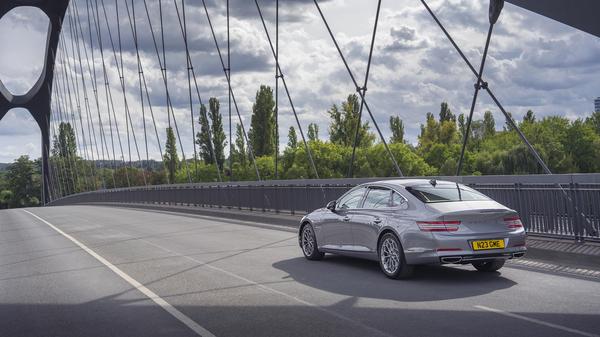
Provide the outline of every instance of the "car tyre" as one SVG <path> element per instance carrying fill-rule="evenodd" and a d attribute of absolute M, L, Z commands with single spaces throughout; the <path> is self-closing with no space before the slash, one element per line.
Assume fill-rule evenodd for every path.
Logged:
<path fill-rule="evenodd" d="M 304 255 L 308 260 L 322 260 L 325 254 L 319 251 L 315 234 L 312 225 L 306 224 L 302 229 L 300 237 L 300 245 Z"/>
<path fill-rule="evenodd" d="M 505 260 L 501 259 L 495 259 L 497 260 L 485 261 L 478 262 L 472 263 L 472 264 L 475 269 L 480 272 L 495 272 L 497 271 L 504 266 L 505 262 Z"/>
<path fill-rule="evenodd" d="M 379 243 L 378 250 L 379 262 L 381 270 L 388 278 L 397 279 L 402 279 L 410 277 L 414 270 L 413 266 L 407 264 L 406 261 L 402 246 L 396 235 L 391 233 L 384 234 Z"/>

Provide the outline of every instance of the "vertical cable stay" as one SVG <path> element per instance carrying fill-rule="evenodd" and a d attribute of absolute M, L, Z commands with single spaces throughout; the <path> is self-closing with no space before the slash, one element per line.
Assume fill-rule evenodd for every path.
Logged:
<path fill-rule="evenodd" d="M 61 61 L 61 68 L 64 73 L 58 73 L 57 81 L 59 92 L 59 97 L 62 101 L 63 107 L 62 112 L 60 115 L 62 122 L 72 124 L 69 120 L 69 116 L 73 114 L 74 109 L 71 97 L 70 96 L 70 90 L 66 83 L 66 74 L 65 57 L 64 43 L 61 47 L 62 53 L 59 52 L 59 57 Z M 74 158 L 72 153 L 68 152 L 67 155 L 71 169 L 71 173 L 73 181 L 74 191 L 75 192 L 82 187 L 81 176 L 79 175 L 79 171 L 76 164 L 76 158 Z M 73 135 L 77 138 L 76 134 Z M 63 42 L 62 38 L 60 42 Z"/>
<path fill-rule="evenodd" d="M 389 148 L 389 147 L 367 102 L 364 94 L 347 62 L 345 57 L 323 13 L 317 0 L 313 0 L 313 1 L 326 28 L 340 56 L 351 79 L 356 89 L 356 92 L 359 94 L 363 104 L 369 114 L 385 148 L 392 161 L 395 168 L 399 176 L 404 176 L 397 162 L 395 157 Z"/>
<path fill-rule="evenodd" d="M 355 159 L 356 149 L 360 141 L 360 131 L 361 127 L 363 110 L 364 106 L 364 96 L 366 96 L 367 86 L 369 78 L 375 41 L 378 25 L 379 18 L 380 16 L 381 0 L 378 1 L 375 19 L 372 35 L 369 54 L 368 59 L 367 66 L 365 74 L 364 84 L 362 88 L 363 94 L 361 98 L 361 104 L 358 117 L 353 145 L 353 148 L 350 165 L 349 167 L 348 178 L 353 178 L 354 163 Z"/>
<path fill-rule="evenodd" d="M 129 163 L 130 168 L 133 168 L 131 156 L 131 150 L 129 128 L 131 126 L 131 132 L 134 142 L 135 149 L 140 162 L 142 160 L 135 131 L 133 127 L 131 115 L 126 93 L 125 79 L 121 39 L 120 25 L 118 3 L 115 1 L 117 25 L 119 50 L 119 58 L 117 55 L 105 5 L 104 0 L 101 1 L 106 26 L 112 51 L 121 85 L 121 89 L 123 96 L 125 114 L 126 122 Z M 145 174 L 144 175 L 144 185 L 147 185 Z"/>
<path fill-rule="evenodd" d="M 276 0 L 275 21 L 275 83 L 275 147 L 275 179 L 278 179 L 278 171 L 279 149 L 279 79 L 280 75 L 279 70 L 279 0 Z"/>
<path fill-rule="evenodd" d="M 289 103 L 295 118 L 297 125 L 299 129 L 300 133 L 311 167 L 316 179 L 319 179 L 319 175 L 313 160 L 312 152 L 307 142 L 299 119 L 290 93 L 282 71 L 279 62 L 276 62 L 278 71 L 280 75 L 281 80 L 287 95 Z M 274 58 L 276 56 L 276 52 L 269 34 L 258 0 L 254 0 L 264 29 L 264 30 Z"/>
<path fill-rule="evenodd" d="M 90 50 L 90 55 L 88 55 L 86 43 L 83 43 L 83 48 L 93 93 L 94 95 L 94 101 L 98 119 L 100 139 L 100 144 L 102 159 L 106 161 L 108 157 L 108 162 L 112 164 L 111 176 L 114 188 L 116 185 L 115 174 L 116 168 L 114 158 L 111 162 L 107 138 L 102 119 L 100 105 L 95 62 L 94 49 L 94 41 L 92 31 L 92 25 L 89 0 L 86 0 L 86 9 L 88 25 L 87 29 L 88 31 Z M 82 40 L 85 40 L 85 35 L 83 31 L 83 26 L 79 17 L 79 12 L 77 2 L 73 2 L 76 15 L 75 18 L 77 21 Z M 90 66 L 90 57 L 92 61 Z M 103 167 L 102 162 L 100 167 Z"/>
<path fill-rule="evenodd" d="M 78 114 L 80 125 L 83 142 L 83 155 L 90 168 L 91 178 L 93 180 L 90 188 L 98 189 L 96 174 L 94 168 L 91 164 L 95 162 L 91 140 L 91 135 L 88 133 L 90 144 L 90 148 L 88 149 L 85 133 L 85 127 L 83 121 L 81 106 L 80 87 L 77 78 L 75 47 L 74 27 L 73 23 L 72 14 L 69 7 L 68 9 L 67 18 L 68 16 L 70 38 L 71 42 L 71 56 L 73 60 L 73 66 L 69 61 L 70 73 L 70 78 L 76 95 Z M 85 83 L 83 77 L 83 72 L 81 72 L 82 85 L 85 90 Z M 87 110 L 87 95 L 84 91 L 85 100 L 86 99 L 84 108 Z M 91 162 L 88 153 L 89 150 L 91 153 Z"/>
<path fill-rule="evenodd" d="M 226 4 L 227 10 L 226 9 L 227 21 L 227 71 L 229 75 L 227 79 L 228 91 L 228 111 L 229 133 L 229 171 L 230 175 L 229 180 L 233 181 L 234 178 L 233 173 L 233 153 L 232 130 L 232 113 L 231 80 L 231 64 L 230 41 L 230 0 L 226 0 Z M 245 155 L 245 153 L 241 155 Z"/>
<path fill-rule="evenodd" d="M 76 10 L 76 2 L 74 8 L 75 14 L 70 16 L 70 24 L 73 28 L 75 35 L 75 43 L 77 47 L 77 53 L 80 75 L 83 88 L 84 99 L 88 132 L 88 136 L 91 148 L 91 153 L 94 164 L 94 168 L 97 169 L 97 163 L 96 158 L 100 158 L 95 130 L 92 125 L 93 121 L 91 117 L 91 109 L 89 101 L 87 84 L 86 83 L 82 60 L 80 43 L 84 40 L 83 35 L 80 37 L 78 29 L 79 25 L 77 24 L 79 19 Z M 102 183 L 102 188 L 105 189 L 106 185 L 104 177 L 101 173 L 100 176 Z M 94 155 L 94 148 L 96 151 L 96 157 Z M 69 9 L 71 11 L 70 6 Z"/>
<path fill-rule="evenodd" d="M 58 108 L 59 115 L 59 119 L 61 123 L 64 123 L 65 119 L 63 116 L 63 111 L 66 115 L 67 111 L 66 110 L 66 106 L 64 103 L 64 96 L 60 85 L 59 85 L 61 74 L 60 72 L 54 76 L 57 82 L 57 87 L 56 85 L 58 95 L 59 109 Z M 70 168 L 69 172 L 71 177 L 72 187 L 72 193 L 75 193 L 78 185 L 76 181 L 76 176 L 74 172 L 74 168 L 73 161 L 70 155 L 67 153 L 65 158 Z M 58 134 L 60 139 L 60 123 L 59 125 Z M 61 54 L 59 54 L 59 58 L 62 62 Z"/>
<path fill-rule="evenodd" d="M 251 159 L 256 172 L 257 180 L 261 180 L 259 171 L 256 162 L 252 145 L 249 141 L 243 121 L 241 117 L 233 89 L 232 90 L 230 79 L 231 81 L 230 75 L 225 65 L 223 57 L 221 52 L 207 7 L 205 0 L 202 0 L 202 3 L 207 19 L 215 45 L 226 79 L 228 83 L 228 90 L 234 105 L 242 130 L 243 135 L 246 142 Z"/>
<path fill-rule="evenodd" d="M 145 91 L 145 96 L 148 103 L 148 107 L 150 112 L 158 147 L 161 157 L 161 161 L 165 170 L 167 169 L 166 165 L 163 159 L 164 155 L 156 121 L 145 75 L 144 70 L 139 51 L 139 44 L 135 11 L 135 0 L 131 0 L 131 13 L 127 2 L 125 2 L 131 31 L 134 37 L 134 43 L 136 51 L 136 55 L 138 70 L 138 79 L 140 87 L 140 97 L 142 105 L 143 122 L 145 131 L 146 153 L 147 160 L 149 166 L 149 153 L 146 132 L 146 127 L 144 103 L 144 93 Z M 168 183 L 170 183 L 168 175 L 166 177 Z M 141 88 L 143 83 L 143 89 Z"/>
<path fill-rule="evenodd" d="M 193 67 L 190 62 L 191 61 L 188 43 L 187 26 L 187 22 L 185 6 L 185 0 L 181 0 L 182 5 L 183 27 L 183 37 L 186 55 L 186 63 L 187 67 L 186 72 L 187 77 L 188 91 L 190 114 L 191 125 L 192 131 L 192 143 L 194 155 L 195 179 L 197 179 L 199 175 L 198 168 L 198 153 L 196 143 L 195 121 L 194 114 L 193 100 L 192 96 L 191 75 L 190 71 L 191 71 Z M 177 7 L 177 0 L 174 0 L 175 7 L 177 12 L 178 19 L 181 21 L 179 18 L 179 11 Z M 219 171 L 218 166 L 217 167 L 217 171 Z"/>
<path fill-rule="evenodd" d="M 100 18 L 98 5 L 96 1 L 94 6 L 92 8 L 93 15 L 93 20 L 95 24 L 101 59 L 102 67 L 105 89 L 106 101 L 109 119 L 109 125 L 113 150 L 113 158 L 116 158 L 114 147 L 114 141 L 112 129 L 111 111 L 114 118 L 117 137 L 121 154 L 121 159 L 124 163 L 124 153 L 115 109 L 112 94 L 112 90 L 110 86 L 109 78 L 106 65 L 102 40 L 102 31 L 100 25 Z M 125 169 L 125 175 L 127 182 L 127 186 L 131 188 L 131 183 L 129 177 L 129 173 L 127 169 Z"/>
<path fill-rule="evenodd" d="M 193 137 L 195 137 L 195 132 L 193 114 L 191 83 L 191 78 L 193 78 L 196 94 L 200 105 L 203 105 L 203 101 L 201 97 L 193 62 L 189 50 L 189 46 L 187 38 L 187 34 L 185 10 L 185 0 L 182 0 L 183 18 L 183 23 L 182 20 L 182 16 L 180 15 L 179 8 L 177 4 L 177 0 L 174 0 L 174 3 L 181 32 L 184 39 L 186 52 L 186 57 L 188 65 L 188 83 L 190 106 L 192 117 L 192 125 Z M 222 181 L 221 173 L 218 164 L 214 149 L 212 133 L 209 127 L 208 132 L 208 136 L 210 140 L 209 145 L 209 149 L 216 168 L 218 180 Z M 202 116 L 208 120 L 206 115 Z M 194 140 L 194 146 L 195 144 L 195 138 Z M 195 146 L 194 149 L 196 151 Z"/>
<path fill-rule="evenodd" d="M 70 124 L 73 130 L 75 138 L 76 149 L 84 156 L 81 145 L 76 139 L 80 137 L 77 134 L 77 127 L 74 116 L 76 111 L 80 109 L 79 101 L 78 98 L 73 106 L 73 98 L 71 95 L 71 85 L 73 85 L 73 95 L 75 95 L 75 86 L 74 81 L 70 80 L 71 68 L 69 58 L 67 46 L 62 38 L 60 41 L 60 46 L 62 50 L 63 74 L 63 86 L 64 92 L 68 95 L 64 98 L 69 102 L 69 112 L 66 117 L 66 121 Z M 85 166 L 84 164 L 83 177 L 83 184 L 81 182 L 82 177 L 78 174 L 77 157 L 71 159 L 75 168 L 75 172 L 79 182 L 83 187 L 83 189 L 87 189 L 86 184 L 88 183 L 85 170 Z"/>
<path fill-rule="evenodd" d="M 61 170 L 60 166 L 61 162 L 56 160 L 55 160 L 53 172 L 57 181 L 55 184 L 55 188 L 57 188 L 58 196 L 62 197 L 66 195 L 65 189 L 68 188 L 67 184 L 62 176 L 62 172 L 66 172 L 63 170 Z M 46 89 L 48 93 L 50 100 L 51 111 L 57 112 L 56 102 L 53 98 L 55 97 L 55 87 L 49 82 Z M 56 117 L 54 119 L 55 113 L 51 113 L 48 126 L 51 142 L 56 136 L 55 123 Z M 52 161 L 49 162 L 52 164 Z"/>
<path fill-rule="evenodd" d="M 66 94 L 65 100 L 68 100 L 69 112 L 66 117 L 66 122 L 71 125 L 74 134 L 76 150 L 82 154 L 84 161 L 86 156 L 83 152 L 80 142 L 77 142 L 78 137 L 77 130 L 77 126 L 75 120 L 75 112 L 80 110 L 79 100 L 76 95 L 75 106 L 73 103 L 73 98 L 76 94 L 76 86 L 70 75 L 72 75 L 67 46 L 62 38 L 60 41 L 60 46 L 62 50 L 63 70 L 63 80 L 62 82 L 64 91 Z M 89 186 L 89 180 L 86 174 L 85 165 L 83 165 L 83 171 L 82 173 L 83 177 L 79 175 L 79 169 L 77 165 L 77 155 L 72 159 L 75 170 L 75 173 L 83 190 L 87 190 Z M 73 97 L 71 94 L 71 84 L 73 87 Z M 81 181 L 83 178 L 83 184 Z"/>
<path fill-rule="evenodd" d="M 160 54 L 153 27 L 152 22 L 146 0 L 143 0 L 145 10 L 149 25 L 149 29 L 151 33 L 152 38 L 160 68 L 163 69 L 162 73 L 163 83 L 165 87 L 167 103 L 167 114 L 169 117 L 169 110 L 172 114 L 173 120 L 179 144 L 181 148 L 182 156 L 186 172 L 188 177 L 188 180 L 191 184 L 191 176 L 183 147 L 183 143 L 179 131 L 172 103 L 168 86 L 168 81 L 166 71 L 166 54 L 164 36 L 164 29 L 162 17 L 162 0 L 159 0 L 160 20 L 161 24 L 160 26 L 163 39 L 162 41 L 163 55 L 164 60 L 161 60 Z M 170 126 L 170 116 L 169 118 L 169 128 Z"/>

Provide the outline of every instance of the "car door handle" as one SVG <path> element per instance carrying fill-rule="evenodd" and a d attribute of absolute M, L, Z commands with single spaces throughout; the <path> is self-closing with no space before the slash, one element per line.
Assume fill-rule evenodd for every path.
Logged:
<path fill-rule="evenodd" d="M 378 224 L 382 222 L 383 221 L 379 218 L 375 218 L 373 222 L 376 224 Z"/>
<path fill-rule="evenodd" d="M 350 221 L 350 217 L 346 216 L 341 220 L 348 222 L 346 221 Z"/>

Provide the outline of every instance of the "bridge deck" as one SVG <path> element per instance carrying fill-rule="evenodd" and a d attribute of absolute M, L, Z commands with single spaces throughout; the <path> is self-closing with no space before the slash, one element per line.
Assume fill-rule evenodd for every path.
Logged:
<path fill-rule="evenodd" d="M 427 336 L 469 335 L 590 336 L 600 333 L 600 283 L 591 279 L 577 278 L 513 264 L 503 269 L 501 275 L 480 274 L 467 267 L 421 267 L 413 279 L 405 281 L 389 281 L 380 272 L 376 263 L 331 256 L 320 262 L 310 262 L 301 257 L 294 232 L 284 228 L 197 216 L 93 206 L 69 206 L 29 210 L 49 223 L 44 222 L 21 210 L 0 211 L 0 298 L 0 336 L 38 336 L 42 335 L 85 336 L 179 336 L 194 335 L 194 331 L 182 323 L 186 318 L 217 336 L 374 336 L 378 335 Z M 114 268 L 111 269 L 53 228 L 49 224 L 69 235 Z M 143 288 L 131 286 L 132 280 L 143 284 Z M 156 295 L 153 301 L 148 298 L 148 291 Z M 114 267 L 124 273 L 120 277 Z"/>

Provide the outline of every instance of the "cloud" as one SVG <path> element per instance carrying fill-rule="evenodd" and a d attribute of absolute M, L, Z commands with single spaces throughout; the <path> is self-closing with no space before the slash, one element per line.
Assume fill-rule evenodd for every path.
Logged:
<path fill-rule="evenodd" d="M 60 61 L 67 54 L 71 65 L 65 82 L 64 73 L 58 76 L 57 83 L 71 83 L 73 110 L 68 104 L 67 93 L 55 98 L 55 104 L 62 100 L 62 110 L 78 116 L 81 110 L 83 125 L 76 121 L 79 136 L 83 127 L 87 138 L 96 133 L 96 143 L 101 144 L 100 117 L 103 121 L 104 135 L 111 148 L 109 117 L 115 134 L 115 115 L 122 141 L 126 142 L 130 121 L 143 155 L 145 122 L 151 158 L 160 158 L 149 106 L 150 102 L 162 144 L 168 120 L 165 88 L 159 64 L 163 59 L 158 2 L 148 2 L 149 21 L 142 1 L 135 0 L 135 14 L 141 61 L 150 100 L 142 90 L 145 118 L 141 118 L 142 107 L 136 51 L 125 2 L 119 2 L 119 21 L 113 1 L 105 1 L 108 23 L 118 56 L 115 62 L 103 9 L 99 1 L 101 35 L 112 103 L 106 93 L 97 37 L 89 38 L 90 23 L 95 36 L 94 19 L 87 17 L 86 1 L 72 1 L 72 15 L 76 4 L 80 15 L 71 31 L 68 18 L 62 35 L 68 50 L 61 52 Z M 599 96 L 600 46 L 598 39 L 514 6 L 507 4 L 494 31 L 484 75 L 495 94 L 517 119 L 531 107 L 539 118 L 551 114 L 580 117 L 591 111 L 594 97 Z M 385 136 L 389 138 L 388 121 L 390 115 L 398 115 L 404 120 L 409 141 L 415 142 L 426 112 L 438 113 L 440 102 L 447 101 L 455 113 L 467 113 L 472 97 L 475 77 L 419 2 L 401 0 L 383 3 L 366 97 Z M 304 128 L 311 122 L 319 124 L 324 139 L 328 125 L 327 109 L 356 90 L 311 1 L 281 1 L 280 60 L 294 105 Z M 231 52 L 232 84 L 241 117 L 248 129 L 254 96 L 260 84 L 274 85 L 274 61 L 253 1 L 231 0 Z M 357 81 L 362 85 L 365 75 L 376 3 L 357 0 L 319 1 Z M 201 100 L 206 103 L 209 97 L 221 98 L 221 110 L 228 131 L 227 84 L 201 1 L 186 1 L 189 46 Z M 165 52 L 167 60 L 169 91 L 187 158 L 193 151 L 189 95 L 188 72 L 183 39 L 174 2 L 163 2 Z M 432 1 L 428 2 L 476 68 L 479 64 L 488 26 L 486 4 L 475 0 Z M 39 135 L 34 127 L 23 127 L 20 123 L 29 123 L 22 113 L 0 122 L 0 162 L 19 155 L 18 150 L 29 151 L 23 144 L 37 144 Z M 224 57 L 226 52 L 226 19 L 224 1 L 206 0 L 218 42 Z M 13 30 L 13 44 L 44 28 L 26 17 L 10 18 L 8 24 Z M 280 85 L 280 144 L 286 144 L 287 129 L 296 123 L 284 89 Z M 120 62 L 117 27 L 120 27 L 126 99 L 133 119 L 129 121 L 124 111 L 124 99 L 116 64 Z M 481 94 L 475 114 L 480 118 L 487 109 L 494 112 L 499 127 L 503 118 L 487 94 Z M 274 0 L 259 0 L 270 34 L 274 38 Z M 78 45 L 83 58 L 83 75 L 79 69 L 77 49 L 71 51 L 71 32 L 76 33 L 80 27 L 86 42 Z M 94 60 L 89 65 L 95 67 L 98 87 L 98 108 L 92 88 L 93 75 L 87 67 L 84 50 L 90 53 L 94 46 Z M 2 64 L 15 64 L 14 68 L 31 69 L 27 62 L 19 63 L 21 55 L 4 56 Z M 0 69 L 0 74 L 18 86 L 27 76 Z M 192 117 L 197 121 L 200 102 L 192 80 Z M 88 138 L 86 152 L 96 151 Z M 62 60 L 57 66 L 57 70 L 67 66 Z M 237 112 L 233 109 L 233 122 L 237 124 Z M 87 130 L 87 119 L 96 129 Z M 88 90 L 83 90 L 82 74 Z"/>

